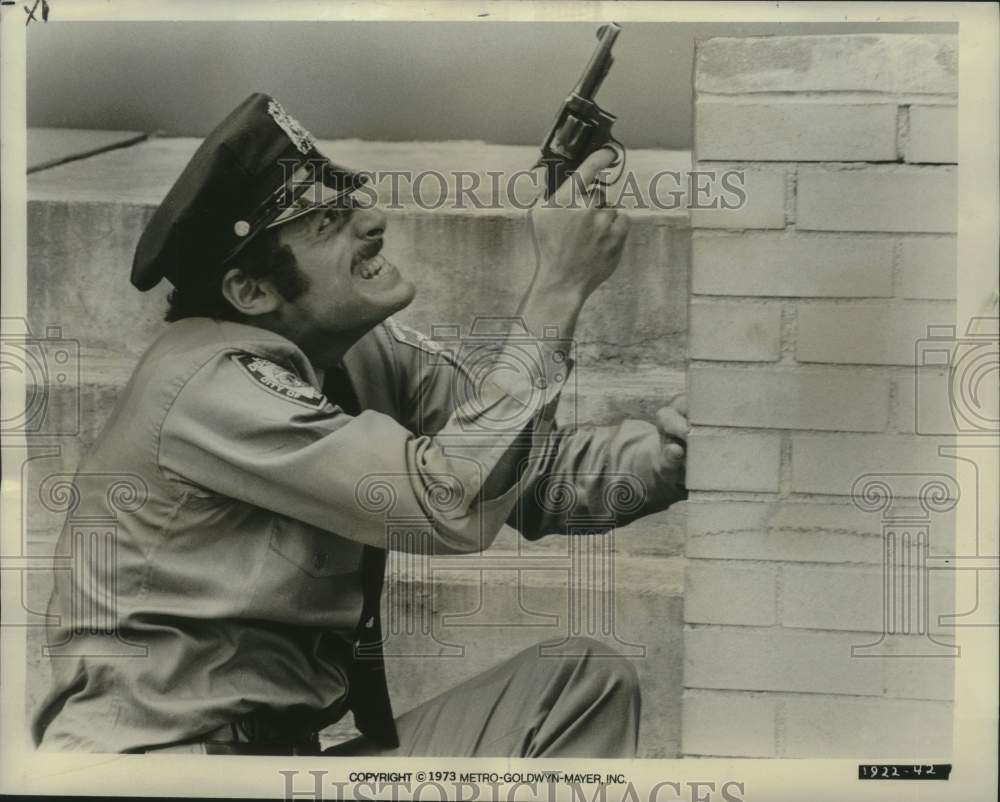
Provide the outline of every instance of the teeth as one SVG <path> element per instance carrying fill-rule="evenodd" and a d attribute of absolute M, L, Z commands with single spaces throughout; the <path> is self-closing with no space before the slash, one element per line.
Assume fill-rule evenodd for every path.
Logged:
<path fill-rule="evenodd" d="M 389 263 L 380 255 L 378 255 L 361 263 L 358 269 L 361 276 L 365 279 L 369 279 L 373 278 L 381 273 L 383 268 Z"/>

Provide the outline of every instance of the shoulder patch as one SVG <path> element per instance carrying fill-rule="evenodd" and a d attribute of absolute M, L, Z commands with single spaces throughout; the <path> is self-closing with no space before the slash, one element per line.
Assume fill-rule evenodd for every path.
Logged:
<path fill-rule="evenodd" d="M 283 398 L 313 408 L 320 408 L 329 403 L 325 396 L 317 389 L 280 365 L 252 354 L 250 353 L 230 354 L 230 358 L 254 381 L 270 392 Z"/>
<path fill-rule="evenodd" d="M 396 341 L 418 349 L 435 356 L 443 358 L 453 363 L 456 363 L 456 356 L 453 349 L 446 347 L 416 330 L 397 322 L 391 318 L 387 318 L 384 323 L 387 329 Z"/>

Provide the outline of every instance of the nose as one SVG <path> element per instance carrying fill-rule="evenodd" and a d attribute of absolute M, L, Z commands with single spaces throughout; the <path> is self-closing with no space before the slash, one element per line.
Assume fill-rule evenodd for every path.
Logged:
<path fill-rule="evenodd" d="M 366 240 L 378 240 L 383 237 L 387 224 L 386 215 L 375 205 L 368 208 L 356 209 L 352 218 L 352 224 L 357 237 Z"/>

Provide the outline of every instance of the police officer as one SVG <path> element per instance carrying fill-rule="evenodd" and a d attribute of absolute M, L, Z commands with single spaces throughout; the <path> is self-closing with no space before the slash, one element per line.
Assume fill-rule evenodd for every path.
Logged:
<path fill-rule="evenodd" d="M 53 687 L 33 718 L 33 736 L 42 748 L 108 752 L 168 751 L 252 754 L 318 754 L 318 732 L 351 711 L 363 736 L 336 749 L 341 754 L 568 756 L 614 757 L 635 754 L 638 728 L 638 691 L 632 666 L 598 643 L 574 638 L 543 656 L 533 648 L 396 718 L 390 707 L 380 646 L 379 600 L 385 564 L 387 499 L 395 515 L 423 522 L 435 555 L 486 549 L 506 521 L 531 538 L 559 531 L 564 521 L 537 490 L 556 476 L 576 482 L 579 507 L 606 513 L 610 474 L 628 473 L 643 482 L 644 505 L 618 524 L 682 499 L 684 411 L 664 408 L 657 421 L 560 431 L 552 419 L 572 361 L 568 350 L 539 333 L 554 329 L 569 341 L 583 302 L 617 268 L 629 223 L 596 194 L 578 208 L 534 208 L 531 225 L 539 262 L 512 331 L 493 348 L 495 364 L 518 367 L 470 377 L 459 359 L 390 318 L 412 300 L 416 288 L 380 255 L 387 219 L 375 206 L 358 201 L 365 178 L 318 153 L 311 135 L 271 97 L 254 93 L 206 138 L 148 223 L 137 246 L 131 282 L 146 291 L 166 277 L 174 286 L 168 326 L 144 356 L 78 474 L 92 476 L 128 473 L 142 479 L 146 502 L 118 511 L 117 570 L 112 577 L 95 565 L 55 581 L 49 643 L 63 647 L 53 665 Z M 602 150 L 579 170 L 585 186 L 611 159 Z M 145 656 L 116 657 L 114 643 L 129 643 Z"/>

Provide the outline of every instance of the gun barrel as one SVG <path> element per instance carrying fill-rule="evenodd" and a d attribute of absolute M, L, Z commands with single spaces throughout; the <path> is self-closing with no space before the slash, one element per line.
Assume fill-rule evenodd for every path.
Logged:
<path fill-rule="evenodd" d="M 575 90 L 576 94 L 588 100 L 593 99 L 612 63 L 611 50 L 617 37 L 621 31 L 621 27 L 613 22 L 601 26 L 598 32 L 599 43 Z"/>

